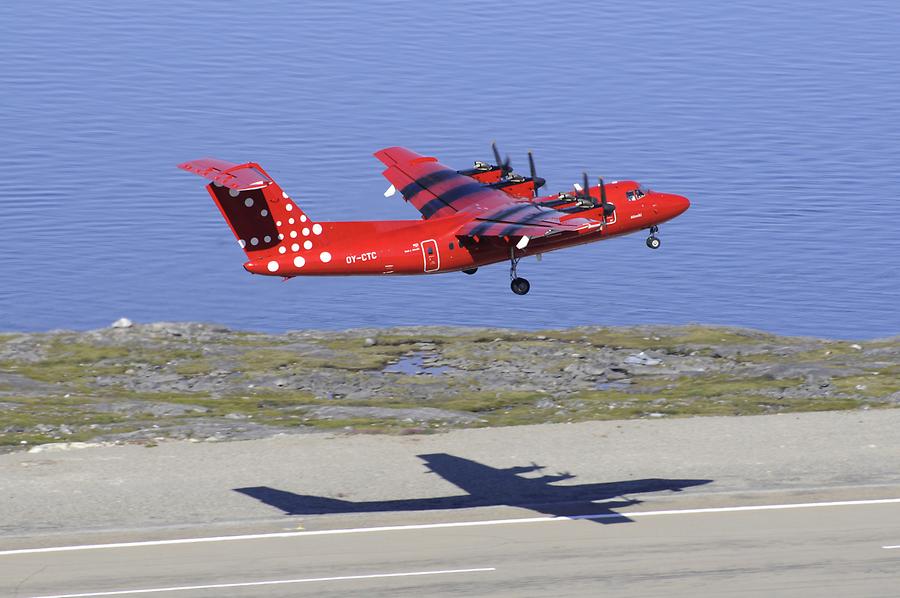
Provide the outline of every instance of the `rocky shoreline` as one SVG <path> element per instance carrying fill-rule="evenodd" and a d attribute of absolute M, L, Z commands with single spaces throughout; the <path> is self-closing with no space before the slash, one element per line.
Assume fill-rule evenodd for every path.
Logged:
<path fill-rule="evenodd" d="M 886 408 L 900 404 L 900 337 L 858 342 L 781 336 L 740 328 L 701 326 L 584 327 L 544 331 L 443 327 L 413 327 L 336 332 L 300 331 L 277 334 L 237 331 L 216 325 L 192 323 L 133 324 L 122 319 L 109 328 L 83 332 L 62 331 L 0 335 L 0 450 L 16 450 L 50 442 L 135 442 L 151 445 L 163 439 L 226 440 L 318 431 L 425 433 L 455 428 L 595 420 Z"/>

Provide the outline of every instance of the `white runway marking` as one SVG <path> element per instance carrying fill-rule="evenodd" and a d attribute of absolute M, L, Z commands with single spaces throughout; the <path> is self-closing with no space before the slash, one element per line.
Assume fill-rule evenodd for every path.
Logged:
<path fill-rule="evenodd" d="M 230 583 L 143 589 L 110 591 L 40 596 L 34 598 L 85 598 L 94 597 L 183 591 L 207 589 L 215 589 L 277 585 L 333 581 L 342 581 L 402 577 L 468 573 L 495 571 L 497 568 L 482 568 L 392 573 L 297 579 Z"/>
<path fill-rule="evenodd" d="M 0 556 L 83 550 L 122 548 L 262 539 L 308 537 L 314 536 L 393 531 L 503 525 L 548 522 L 634 518 L 659 516 L 797 509 L 888 504 L 900 503 L 900 498 L 864 500 L 741 506 L 614 513 L 608 513 L 558 517 L 548 516 L 525 518 L 388 526 L 271 533 L 145 541 L 19 549 L 0 551 Z"/>
<path fill-rule="evenodd" d="M 900 549 L 900 545 L 891 545 L 887 546 L 884 546 L 881 548 L 886 549 Z"/>

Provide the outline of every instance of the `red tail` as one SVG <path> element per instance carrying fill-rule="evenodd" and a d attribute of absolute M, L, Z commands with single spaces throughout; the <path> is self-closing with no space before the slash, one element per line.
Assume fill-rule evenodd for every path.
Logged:
<path fill-rule="evenodd" d="M 322 225 L 312 222 L 305 214 L 258 164 L 250 163 L 238 165 L 210 158 L 206 158 L 179 164 L 180 168 L 195 173 L 213 181 L 206 187 L 238 241 L 253 264 L 268 264 L 268 271 L 274 274 L 279 270 L 278 258 L 299 251 L 300 247 L 311 246 L 314 238 L 322 233 Z"/>

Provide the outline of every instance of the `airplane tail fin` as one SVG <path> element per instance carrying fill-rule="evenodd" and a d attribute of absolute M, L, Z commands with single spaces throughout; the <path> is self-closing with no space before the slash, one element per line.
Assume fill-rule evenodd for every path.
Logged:
<path fill-rule="evenodd" d="M 302 249 L 310 249 L 315 238 L 322 233 L 322 226 L 312 221 L 302 210 L 257 163 L 235 164 L 211 158 L 204 158 L 179 164 L 180 168 L 213 181 L 207 185 L 207 189 L 249 260 L 245 266 L 252 265 L 251 271 L 263 274 L 278 274 L 283 261 L 287 265 Z M 258 264 L 265 264 L 265 270 L 256 272 Z"/>

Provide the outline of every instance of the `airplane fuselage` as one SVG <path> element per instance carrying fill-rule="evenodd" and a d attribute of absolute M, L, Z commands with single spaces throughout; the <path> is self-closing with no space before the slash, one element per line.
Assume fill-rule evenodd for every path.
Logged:
<path fill-rule="evenodd" d="M 430 274 L 467 270 L 510 260 L 510 251 L 516 259 L 629 234 L 656 226 L 681 214 L 690 204 L 680 196 L 650 191 L 641 198 L 627 199 L 624 188 L 638 185 L 632 182 L 607 184 L 616 206 L 615 212 L 607 218 L 605 226 L 574 234 L 563 234 L 531 239 L 523 249 L 515 248 L 506 240 L 494 237 L 470 238 L 456 236 L 460 218 L 454 216 L 423 220 L 320 222 L 320 234 L 308 234 L 301 239 L 297 253 L 305 256 L 302 267 L 291 269 L 289 265 L 275 273 L 268 270 L 266 260 L 245 262 L 244 268 L 255 274 L 284 276 L 371 275 L 407 275 Z M 601 209 L 577 212 L 581 216 L 600 219 Z M 622 193 L 616 193 L 616 185 L 623 185 Z"/>

